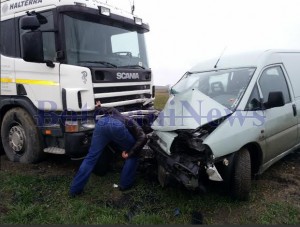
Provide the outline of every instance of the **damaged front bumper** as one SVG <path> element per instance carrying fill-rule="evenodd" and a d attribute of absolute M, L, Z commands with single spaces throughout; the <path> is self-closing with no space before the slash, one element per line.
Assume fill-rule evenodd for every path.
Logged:
<path fill-rule="evenodd" d="M 203 146 L 198 146 L 197 150 L 189 148 L 196 142 L 201 145 L 202 141 L 193 141 L 193 138 L 182 138 L 177 133 L 163 133 L 157 132 L 152 135 L 148 144 L 153 151 L 155 151 L 155 156 L 157 160 L 158 168 L 158 179 L 161 185 L 165 186 L 169 183 L 171 179 L 175 179 L 183 184 L 186 188 L 194 190 L 202 186 L 204 181 L 207 179 L 215 181 L 223 181 L 223 180 L 216 167 L 214 164 L 213 155 L 209 148 Z M 180 141 L 184 141 L 184 143 L 178 142 Z"/>

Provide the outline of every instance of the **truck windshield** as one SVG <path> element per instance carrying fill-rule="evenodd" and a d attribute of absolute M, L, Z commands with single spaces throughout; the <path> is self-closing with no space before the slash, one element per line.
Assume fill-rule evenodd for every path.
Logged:
<path fill-rule="evenodd" d="M 217 71 L 207 72 L 194 72 L 196 73 L 187 72 L 178 83 L 173 86 L 171 92 L 176 95 L 177 94 L 184 93 L 189 90 L 196 89 L 229 109 L 234 110 L 239 101 L 243 95 L 255 71 L 255 68 L 241 68 L 239 69 L 221 70 Z"/>
<path fill-rule="evenodd" d="M 67 64 L 78 65 L 82 66 L 113 67 L 138 68 L 149 68 L 144 37 L 144 33 L 137 30 L 137 28 L 133 26 L 126 26 L 120 23 L 104 20 L 99 17 L 90 17 L 85 15 L 65 14 L 64 18 L 65 36 Z"/>

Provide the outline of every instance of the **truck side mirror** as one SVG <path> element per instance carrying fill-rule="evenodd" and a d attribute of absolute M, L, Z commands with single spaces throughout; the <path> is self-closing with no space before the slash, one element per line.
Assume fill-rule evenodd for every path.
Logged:
<path fill-rule="evenodd" d="M 40 23 L 36 15 L 29 15 L 31 16 L 26 16 L 22 17 L 20 21 L 20 25 L 21 29 L 26 30 L 31 30 L 21 35 L 21 48 L 23 60 L 29 62 L 43 63 L 44 61 L 43 45 L 43 41 L 42 32 L 37 30 L 40 27 Z"/>
<path fill-rule="evenodd" d="M 268 102 L 264 104 L 266 108 L 266 109 L 270 109 L 272 108 L 284 106 L 285 104 L 283 93 L 280 91 L 278 92 L 271 92 L 269 93 Z"/>
<path fill-rule="evenodd" d="M 37 17 L 37 16 L 33 15 L 35 16 L 25 16 L 20 19 L 20 26 L 22 30 L 36 30 L 40 27 L 40 23 Z"/>
<path fill-rule="evenodd" d="M 44 63 L 44 62 L 43 41 L 42 32 L 40 31 L 29 31 L 21 35 L 21 47 L 23 60 L 29 62 Z"/>

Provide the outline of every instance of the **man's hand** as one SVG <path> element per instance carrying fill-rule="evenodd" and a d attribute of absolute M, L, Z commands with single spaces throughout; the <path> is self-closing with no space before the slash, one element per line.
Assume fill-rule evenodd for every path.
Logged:
<path fill-rule="evenodd" d="M 95 107 L 101 107 L 101 102 L 99 101 L 97 101 L 95 105 Z"/>
<path fill-rule="evenodd" d="M 122 157 L 125 159 L 129 158 L 128 157 L 128 153 L 125 151 L 122 152 Z"/>

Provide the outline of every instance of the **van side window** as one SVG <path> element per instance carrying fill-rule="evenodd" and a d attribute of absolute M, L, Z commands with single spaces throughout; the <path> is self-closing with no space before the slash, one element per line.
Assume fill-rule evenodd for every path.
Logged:
<path fill-rule="evenodd" d="M 253 111 L 260 110 L 262 109 L 262 105 L 261 105 L 259 93 L 257 85 L 256 84 L 249 99 L 248 103 L 247 103 L 245 111 Z"/>
<path fill-rule="evenodd" d="M 1 21 L 1 22 L 0 28 L 1 27 L 0 49 L 0 53 L 6 56 L 13 57 L 15 57 L 16 53 L 15 38 L 14 19 L 9 19 L 11 20 Z"/>
<path fill-rule="evenodd" d="M 276 92 L 280 91 L 282 92 L 284 97 L 285 103 L 287 103 L 291 102 L 291 98 L 289 90 L 286 79 L 282 70 L 280 66 L 275 66 L 277 67 L 272 67 L 265 70 L 262 74 L 259 80 L 259 84 L 263 95 L 263 99 L 264 103 L 268 101 L 268 97 L 270 92 Z"/>
<path fill-rule="evenodd" d="M 43 32 L 43 40 L 44 58 L 45 60 L 56 61 L 56 56 L 55 37 L 55 33 L 53 32 Z M 54 20 L 53 13 L 52 11 L 49 11 L 40 13 L 39 14 L 38 18 L 41 24 L 39 30 L 44 31 L 49 30 L 53 30 L 54 28 Z M 20 29 L 20 38 L 23 36 L 21 35 L 28 31 Z"/>

